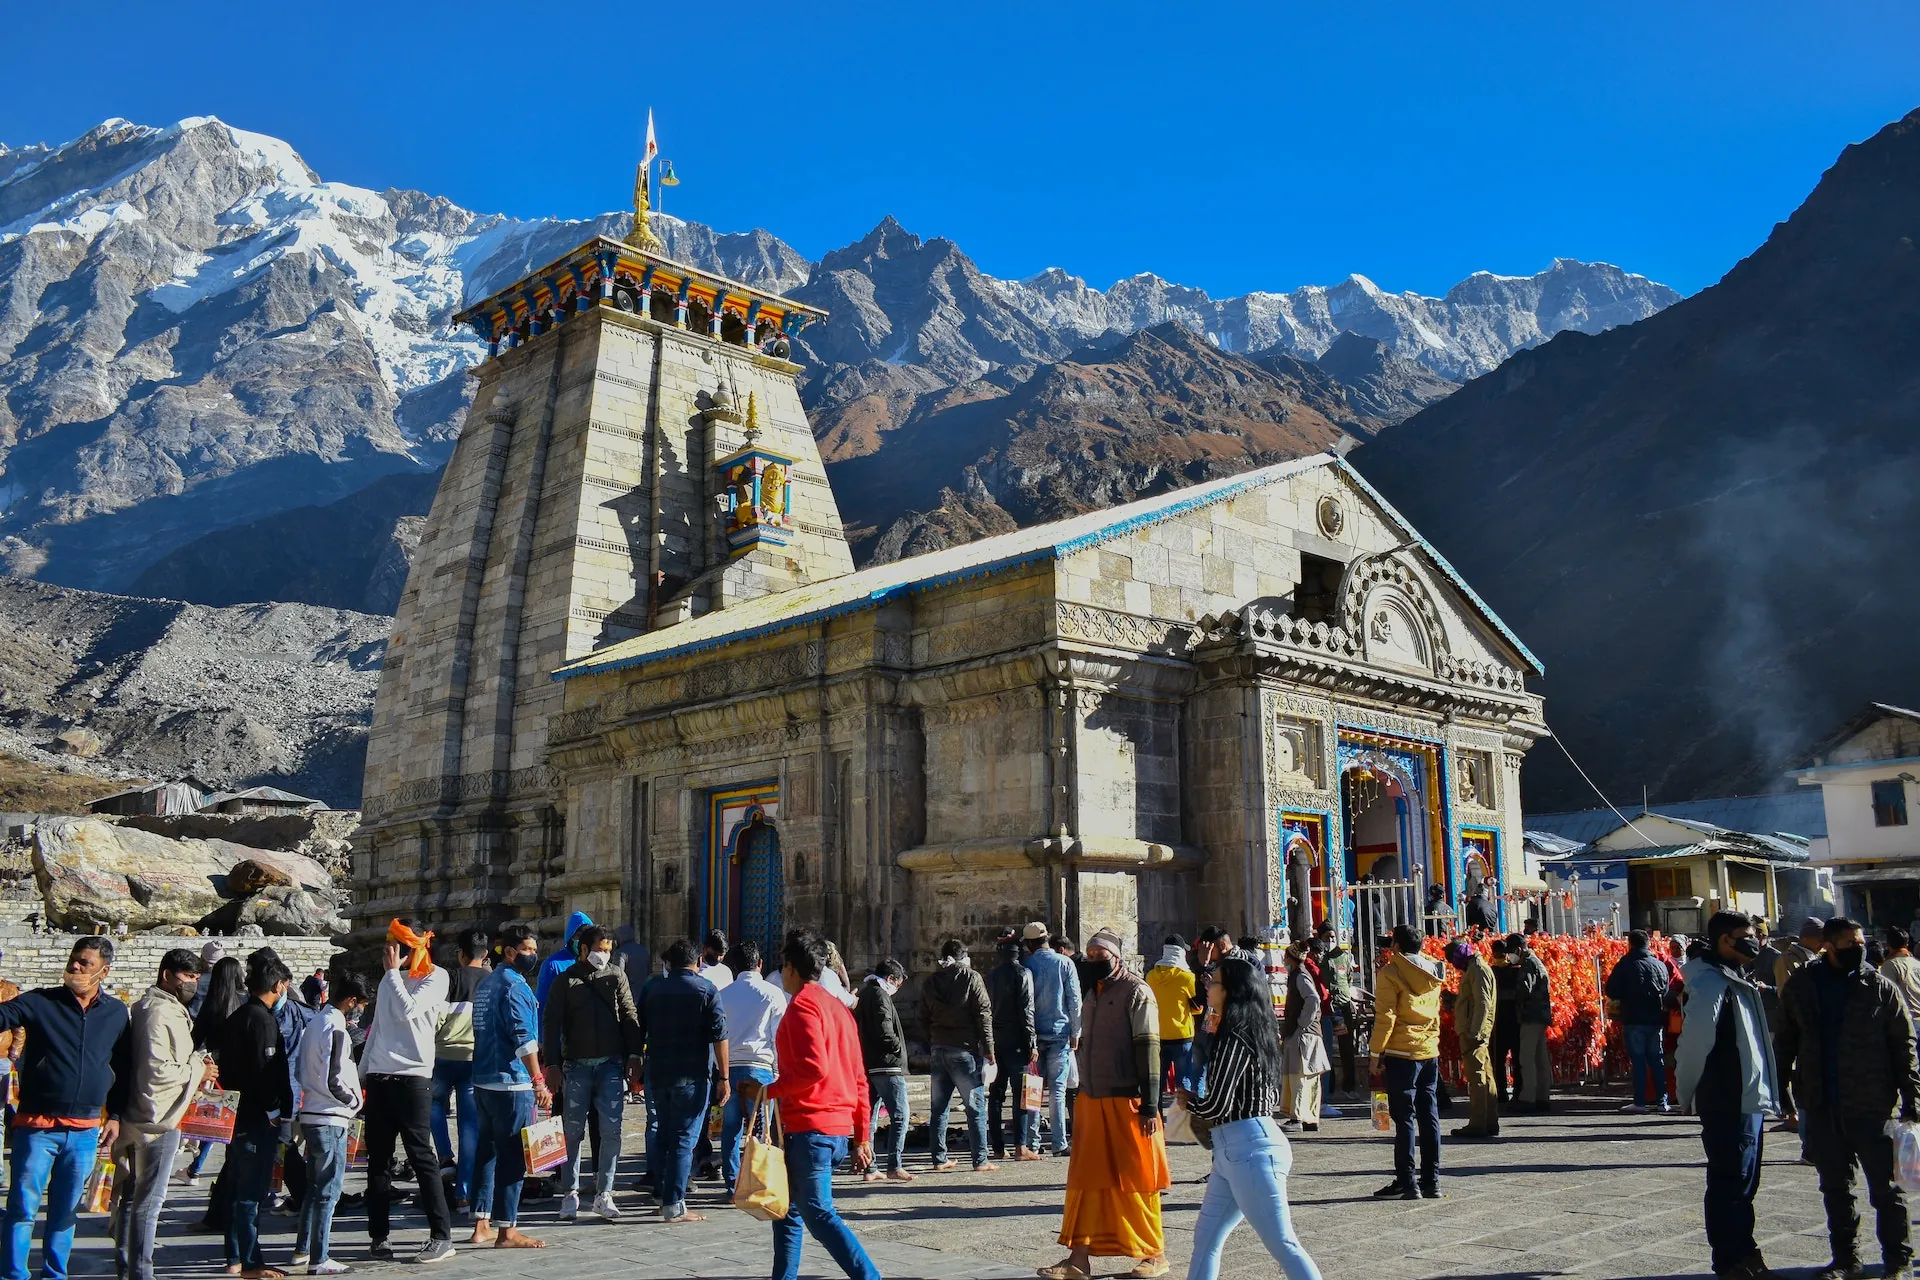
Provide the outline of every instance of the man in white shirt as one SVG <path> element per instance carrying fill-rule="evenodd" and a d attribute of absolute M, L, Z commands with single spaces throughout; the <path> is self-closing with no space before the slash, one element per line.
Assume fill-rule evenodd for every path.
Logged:
<path fill-rule="evenodd" d="M 703 943 L 702 960 L 696 971 L 718 990 L 724 990 L 735 978 L 736 970 L 724 961 L 729 949 L 726 934 L 717 928 L 707 934 Z"/>
<path fill-rule="evenodd" d="M 750 1104 L 743 1103 L 739 1084 L 749 1078 L 763 1085 L 771 1083 L 777 1074 L 774 1046 L 775 1033 L 789 1001 L 784 988 L 765 979 L 760 972 L 762 959 L 757 943 L 745 941 L 736 944 L 727 955 L 725 967 L 739 975 L 719 993 L 718 1003 L 725 1024 L 728 1041 L 729 1082 L 732 1087 L 723 1110 L 722 1173 L 729 1195 L 733 1192 L 740 1161 L 743 1126 Z"/>
<path fill-rule="evenodd" d="M 404 1145 L 430 1226 L 430 1240 L 412 1261 L 432 1264 L 452 1257 L 451 1222 L 430 1125 L 436 1031 L 448 1002 L 449 976 L 431 963 L 432 933 L 404 917 L 391 922 L 382 958 L 385 972 L 379 985 L 360 1065 L 366 1097 L 364 1113 L 368 1168 L 366 1203 L 371 1256 L 378 1260 L 390 1260 L 391 1162 L 396 1138 Z"/>

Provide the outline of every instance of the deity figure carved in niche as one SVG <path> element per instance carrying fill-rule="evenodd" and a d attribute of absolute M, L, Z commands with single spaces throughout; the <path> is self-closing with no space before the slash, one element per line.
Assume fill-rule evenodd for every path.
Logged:
<path fill-rule="evenodd" d="M 1276 781 L 1284 785 L 1315 790 L 1320 789 L 1319 768 L 1318 733 L 1310 726 L 1282 720 L 1274 726 L 1274 753 Z"/>
<path fill-rule="evenodd" d="M 764 512 L 775 517 L 783 515 L 786 509 L 786 471 L 779 463 L 769 463 L 763 471 L 761 478 L 761 507 Z"/>
<path fill-rule="evenodd" d="M 751 471 L 745 466 L 732 468 L 728 476 L 728 483 L 733 495 L 732 523 L 735 527 L 753 523 L 755 518 L 754 511 L 753 478 Z"/>
<path fill-rule="evenodd" d="M 1479 752 L 1461 752 L 1456 761 L 1456 793 L 1460 804 L 1484 808 L 1493 807 L 1493 798 L 1486 774 L 1486 758 Z"/>

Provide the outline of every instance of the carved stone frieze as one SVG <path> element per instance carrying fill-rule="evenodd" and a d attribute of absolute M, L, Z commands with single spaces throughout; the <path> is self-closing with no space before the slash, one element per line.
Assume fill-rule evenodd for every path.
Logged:
<path fill-rule="evenodd" d="M 1334 716 L 1340 724 L 1375 730 L 1382 733 L 1424 739 L 1436 739 L 1441 735 L 1439 722 L 1416 719 L 1412 717 L 1379 709 L 1335 702 L 1333 706 Z"/>
<path fill-rule="evenodd" d="M 1044 705 L 1043 691 L 1036 686 L 1026 686 L 962 700 L 923 707 L 921 715 L 923 725 L 930 730 L 955 725 L 971 723 L 990 718 L 1034 713 Z"/>
<path fill-rule="evenodd" d="M 1039 642 L 1045 638 L 1046 615 L 1038 608 L 1029 607 L 931 629 L 927 634 L 926 659 L 931 662 L 946 662 L 961 658 L 997 653 Z"/>
<path fill-rule="evenodd" d="M 1180 657 L 1185 655 L 1191 644 L 1196 629 L 1189 623 L 1132 614 L 1076 603 L 1060 602 L 1055 608 L 1055 632 L 1062 637 L 1144 653 Z"/>

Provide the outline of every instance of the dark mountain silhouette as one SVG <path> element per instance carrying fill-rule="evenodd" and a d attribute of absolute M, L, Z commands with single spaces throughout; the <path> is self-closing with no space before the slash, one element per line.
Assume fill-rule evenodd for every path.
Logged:
<path fill-rule="evenodd" d="M 1869 698 L 1908 704 L 1920 694 L 1920 596 L 1913 588 L 1920 535 L 1920 248 L 1920 111 L 1845 150 L 1800 208 L 1718 284 L 1643 321 L 1596 335 L 1564 332 L 1389 430 L 1354 456 L 1354 463 L 1437 545 L 1544 660 L 1548 721 L 1615 801 L 1728 794 L 1777 786 L 1811 743 Z M 1597 804 L 1558 750 L 1544 743 L 1527 763 L 1527 804 L 1538 810 Z"/>

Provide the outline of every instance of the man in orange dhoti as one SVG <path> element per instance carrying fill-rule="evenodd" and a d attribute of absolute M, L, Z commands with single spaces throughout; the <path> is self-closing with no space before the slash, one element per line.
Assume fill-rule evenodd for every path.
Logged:
<path fill-rule="evenodd" d="M 1079 1059 L 1081 1081 L 1073 1118 L 1073 1138 L 1060 1243 L 1072 1251 L 1066 1260 L 1037 1272 L 1048 1280 L 1089 1280 L 1091 1256 L 1134 1258 L 1137 1265 L 1124 1275 L 1139 1280 L 1167 1275 L 1159 1193 L 1171 1187 L 1164 1137 L 1159 1124 L 1160 1062 L 1157 1007 L 1150 987 L 1124 965 L 1124 946 L 1115 932 L 1102 929 L 1089 940 L 1085 953 L 1096 984 L 1084 1004 Z"/>

